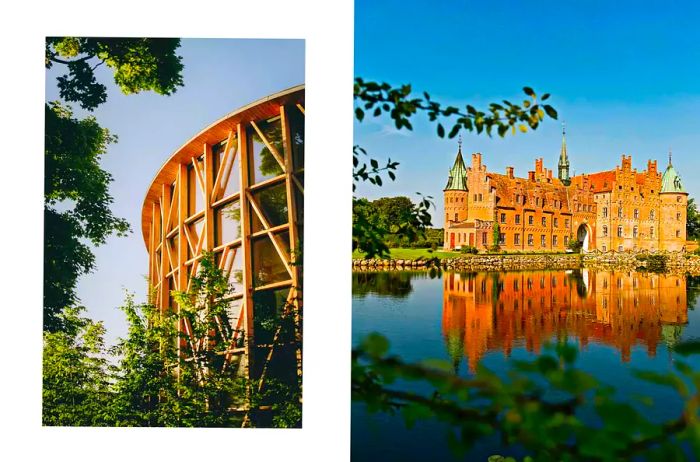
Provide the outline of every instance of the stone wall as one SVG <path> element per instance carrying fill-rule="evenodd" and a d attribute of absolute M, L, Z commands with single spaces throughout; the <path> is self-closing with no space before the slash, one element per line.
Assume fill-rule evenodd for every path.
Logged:
<path fill-rule="evenodd" d="M 635 252 L 595 252 L 583 255 L 574 254 L 549 255 L 545 254 L 531 255 L 526 254 L 506 255 L 467 255 L 455 258 L 406 260 L 376 259 L 356 259 L 352 261 L 353 270 L 357 271 L 370 270 L 399 270 L 440 268 L 448 270 L 467 271 L 497 271 L 551 269 L 604 268 L 634 269 L 651 266 L 647 255 L 661 255 L 669 271 L 685 271 L 693 273 L 700 273 L 700 256 L 677 252 L 659 252 L 655 253 Z"/>

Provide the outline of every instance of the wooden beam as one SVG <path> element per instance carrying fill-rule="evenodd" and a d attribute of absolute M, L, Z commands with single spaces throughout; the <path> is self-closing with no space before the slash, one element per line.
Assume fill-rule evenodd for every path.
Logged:
<path fill-rule="evenodd" d="M 164 221 L 161 230 L 161 258 L 160 275 L 161 279 L 160 300 L 160 307 L 161 313 L 164 313 L 167 308 L 168 310 L 169 290 L 169 281 L 167 277 L 169 260 L 170 256 L 166 244 L 167 240 L 166 236 L 167 232 L 167 227 Z M 161 205 L 161 211 L 163 214 L 163 218 L 169 216 L 169 212 L 171 195 L 170 185 L 162 184 Z"/>
<path fill-rule="evenodd" d="M 228 162 L 229 154 L 232 148 L 231 144 L 234 136 L 234 131 L 230 129 L 228 136 L 224 149 L 224 154 L 215 177 L 213 190 L 211 200 L 212 203 L 218 199 L 218 195 L 224 170 Z"/>
<path fill-rule="evenodd" d="M 253 290 L 252 281 L 251 238 L 251 220 L 248 193 L 250 185 L 249 174 L 249 161 L 250 157 L 247 134 L 239 123 L 237 127 L 239 154 L 240 158 L 239 169 L 241 192 L 240 196 L 241 218 L 241 248 L 243 260 L 243 303 L 244 309 L 243 316 L 243 329 L 245 333 L 245 342 L 248 379 L 253 379 L 251 372 L 255 361 L 254 354 L 255 337 L 254 326 L 254 307 L 252 301 Z"/>
<path fill-rule="evenodd" d="M 213 154 L 211 145 L 206 143 L 203 145 L 204 155 L 204 174 L 205 224 L 206 230 L 203 230 L 206 237 L 204 244 L 204 249 L 211 250 L 215 248 L 214 235 L 214 211 L 211 206 L 211 198 L 213 186 Z"/>
<path fill-rule="evenodd" d="M 293 277 L 293 272 L 290 265 L 289 257 L 279 241 L 277 235 L 270 233 L 267 236 L 271 239 L 272 243 L 290 276 Z M 265 216 L 255 200 L 249 192 L 246 195 L 253 209 L 263 225 L 264 229 L 269 230 L 271 227 Z"/>

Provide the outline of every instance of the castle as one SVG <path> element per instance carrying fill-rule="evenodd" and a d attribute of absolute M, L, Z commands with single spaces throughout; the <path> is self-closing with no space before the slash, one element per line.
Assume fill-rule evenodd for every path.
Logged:
<path fill-rule="evenodd" d="M 534 171 L 529 171 L 527 178 L 516 178 L 513 167 L 506 167 L 505 175 L 489 172 L 483 163 L 481 153 L 472 154 L 470 166 L 466 166 L 462 156 L 460 139 L 457 156 L 444 191 L 445 228 L 444 235 L 444 249 L 453 250 L 470 246 L 482 251 L 497 247 L 509 251 L 565 251 L 575 239 L 584 252 L 596 250 L 601 251 L 657 250 L 676 251 L 686 250 L 686 218 L 688 195 L 669 157 L 669 164 L 662 175 L 657 169 L 657 162 L 649 160 L 643 173 L 633 169 L 631 156 L 622 155 L 621 165 L 612 170 L 569 177 L 569 161 L 564 130 L 556 179 L 551 170 L 544 167 L 542 158 L 536 159 Z"/>

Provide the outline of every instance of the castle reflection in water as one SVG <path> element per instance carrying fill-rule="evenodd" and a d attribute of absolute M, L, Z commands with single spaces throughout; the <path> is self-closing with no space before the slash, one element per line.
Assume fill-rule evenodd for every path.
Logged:
<path fill-rule="evenodd" d="M 442 331 L 450 354 L 456 366 L 464 355 L 472 372 L 485 352 L 502 351 L 507 357 L 515 347 L 524 345 L 528 351 L 539 353 L 544 343 L 555 337 L 575 336 L 583 349 L 591 342 L 615 347 L 620 353 L 623 362 L 629 361 L 633 345 L 644 345 L 649 355 L 654 356 L 660 341 L 672 342 L 679 336 L 681 327 L 687 323 L 687 300 L 685 276 L 622 272 L 581 270 L 565 272 L 443 273 L 443 301 Z"/>

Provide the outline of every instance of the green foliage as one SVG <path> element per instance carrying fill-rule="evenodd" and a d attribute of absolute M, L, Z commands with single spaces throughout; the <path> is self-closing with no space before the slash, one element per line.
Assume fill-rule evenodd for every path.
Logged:
<path fill-rule="evenodd" d="M 113 177 L 100 167 L 101 158 L 106 152 L 108 144 L 117 140 L 105 129 L 101 128 L 92 116 L 81 120 L 73 118 L 71 110 L 57 102 L 45 105 L 45 133 L 44 234 L 44 329 L 54 331 L 65 328 L 64 322 L 67 318 L 59 316 L 61 310 L 76 303 L 75 287 L 78 277 L 91 271 L 94 267 L 94 256 L 85 241 L 97 246 L 103 243 L 112 232 L 122 237 L 131 229 L 125 220 L 114 216 L 109 208 L 114 200 L 107 189 Z"/>
<path fill-rule="evenodd" d="M 480 134 L 484 132 L 491 137 L 493 130 L 502 138 L 509 130 L 515 135 L 516 128 L 525 133 L 529 128 L 535 130 L 546 116 L 556 119 L 558 114 L 554 108 L 546 104 L 539 104 L 549 98 L 549 94 L 542 95 L 539 99 L 533 90 L 527 86 L 522 89 L 528 98 L 520 106 L 505 100 L 501 103 L 491 103 L 487 111 L 481 111 L 468 104 L 463 111 L 453 106 L 443 106 L 430 98 L 429 93 L 423 93 L 423 97 L 416 97 L 411 95 L 412 90 L 410 84 L 394 87 L 387 83 L 370 82 L 356 76 L 354 87 L 355 117 L 359 122 L 364 120 L 366 111 L 374 117 L 379 117 L 386 113 L 390 116 L 398 130 L 404 129 L 413 130 L 411 119 L 419 112 L 426 113 L 430 121 L 437 123 L 437 135 L 443 138 L 447 132 L 450 139 L 463 130 Z M 388 246 L 384 238 L 389 231 L 377 223 L 359 206 L 359 212 L 355 212 L 358 199 L 353 197 L 353 250 L 359 249 L 370 257 L 377 256 L 384 257 L 388 255 Z M 361 160 L 368 156 L 366 150 L 356 144 L 353 148 L 353 192 L 359 181 L 368 181 L 372 184 L 382 187 L 383 181 L 381 175 L 384 171 L 393 182 L 398 162 L 392 162 L 390 158 L 383 167 L 375 158 L 369 158 L 368 162 Z M 426 226 L 430 226 L 431 219 L 428 210 L 431 204 L 429 196 L 420 203 L 425 205 L 425 210 L 418 214 L 419 223 L 416 228 L 405 228 L 406 233 L 423 234 Z M 448 122 L 452 125 L 447 131 L 443 124 Z"/>
<path fill-rule="evenodd" d="M 116 137 L 100 126 L 94 118 L 75 119 L 70 108 L 57 102 L 45 105 L 45 176 L 44 237 L 44 329 L 53 332 L 68 328 L 60 314 L 61 310 L 78 302 L 75 292 L 77 279 L 94 269 L 94 256 L 89 245 L 100 246 L 112 233 L 122 237 L 131 229 L 125 220 L 114 216 L 110 209 L 113 200 L 108 190 L 113 177 L 100 167 L 101 157 L 106 153 L 108 145 L 116 141 Z M 90 111 L 106 101 L 106 86 L 96 81 L 94 69 L 105 62 L 114 72 L 115 83 L 127 94 L 148 90 L 167 95 L 182 85 L 182 65 L 174 50 L 180 45 L 177 39 L 49 37 L 45 45 L 45 63 L 47 70 L 57 64 L 67 66 L 69 73 L 57 78 L 61 98 L 68 102 L 77 102 L 83 108 Z"/>
<path fill-rule="evenodd" d="M 416 206 L 408 197 L 386 197 L 371 202 L 363 198 L 353 198 L 353 250 L 359 250 L 366 253 L 368 259 L 375 256 L 384 257 L 389 257 L 389 247 L 407 246 L 417 242 L 421 237 L 425 242 L 427 226 L 431 226 L 431 217 L 428 211 L 433 204 L 431 195 L 421 199 Z M 422 246 L 427 248 L 431 245 L 424 242 Z"/>
<path fill-rule="evenodd" d="M 687 204 L 687 208 L 686 231 L 688 239 L 700 239 L 700 213 L 698 212 L 697 205 L 694 198 L 689 198 Z"/>
<path fill-rule="evenodd" d="M 665 273 L 667 269 L 668 256 L 664 254 L 639 254 L 634 257 L 641 263 L 637 268 L 637 270 L 646 271 L 657 273 Z"/>
<path fill-rule="evenodd" d="M 569 241 L 567 247 L 569 249 L 573 252 L 576 253 L 580 253 L 583 247 L 583 243 L 581 242 L 572 235 L 571 237 L 570 235 Z"/>
<path fill-rule="evenodd" d="M 468 246 L 462 246 L 460 250 L 461 253 L 466 254 L 478 254 L 478 250 L 476 247 L 467 245 Z"/>
<path fill-rule="evenodd" d="M 636 375 L 639 379 L 668 387 L 680 396 L 686 405 L 678 417 L 659 424 L 648 419 L 636 404 L 617 401 L 612 388 L 599 382 L 591 375 L 576 368 L 577 347 L 565 341 L 547 347 L 544 353 L 532 361 L 512 360 L 505 377 L 499 376 L 480 364 L 474 377 L 466 379 L 452 373 L 449 366 L 428 362 L 409 364 L 390 354 L 390 343 L 380 334 L 370 334 L 352 352 L 352 399 L 365 402 L 370 411 L 401 412 L 408 426 L 420 419 L 438 419 L 458 430 L 457 449 L 467 449 L 484 437 L 500 435 L 505 449 L 517 446 L 523 448 L 533 460 L 571 461 L 580 460 L 602 461 L 623 460 L 685 460 L 689 449 L 700 454 L 700 372 L 694 370 L 680 357 L 675 360 L 676 372 L 661 373 L 637 370 Z M 680 355 L 700 354 L 700 342 L 676 345 L 675 350 Z M 421 382 L 428 385 L 424 392 L 404 391 L 405 387 L 394 386 L 399 381 Z M 499 456 L 493 456 L 495 460 L 506 460 Z"/>
<path fill-rule="evenodd" d="M 110 368 L 106 356 L 104 341 L 105 329 L 101 322 L 95 322 L 81 316 L 84 307 L 67 308 L 57 316 L 57 321 L 69 327 L 63 331 L 51 332 L 43 332 L 43 355 L 42 424 L 49 426 L 91 426 L 108 425 L 111 420 L 109 407 L 110 393 Z"/>
<path fill-rule="evenodd" d="M 94 74 L 95 69 L 104 63 L 113 70 L 115 83 L 126 95 L 148 90 L 165 95 L 170 95 L 183 85 L 181 57 L 176 55 L 175 51 L 180 45 L 180 39 L 162 38 L 98 38 L 76 37 L 50 37 L 46 39 L 45 58 L 45 65 L 47 69 L 57 64 L 67 65 L 68 73 L 57 78 L 61 98 L 69 102 L 78 102 L 82 108 L 92 111 L 107 100 L 106 86 L 98 82 Z"/>

